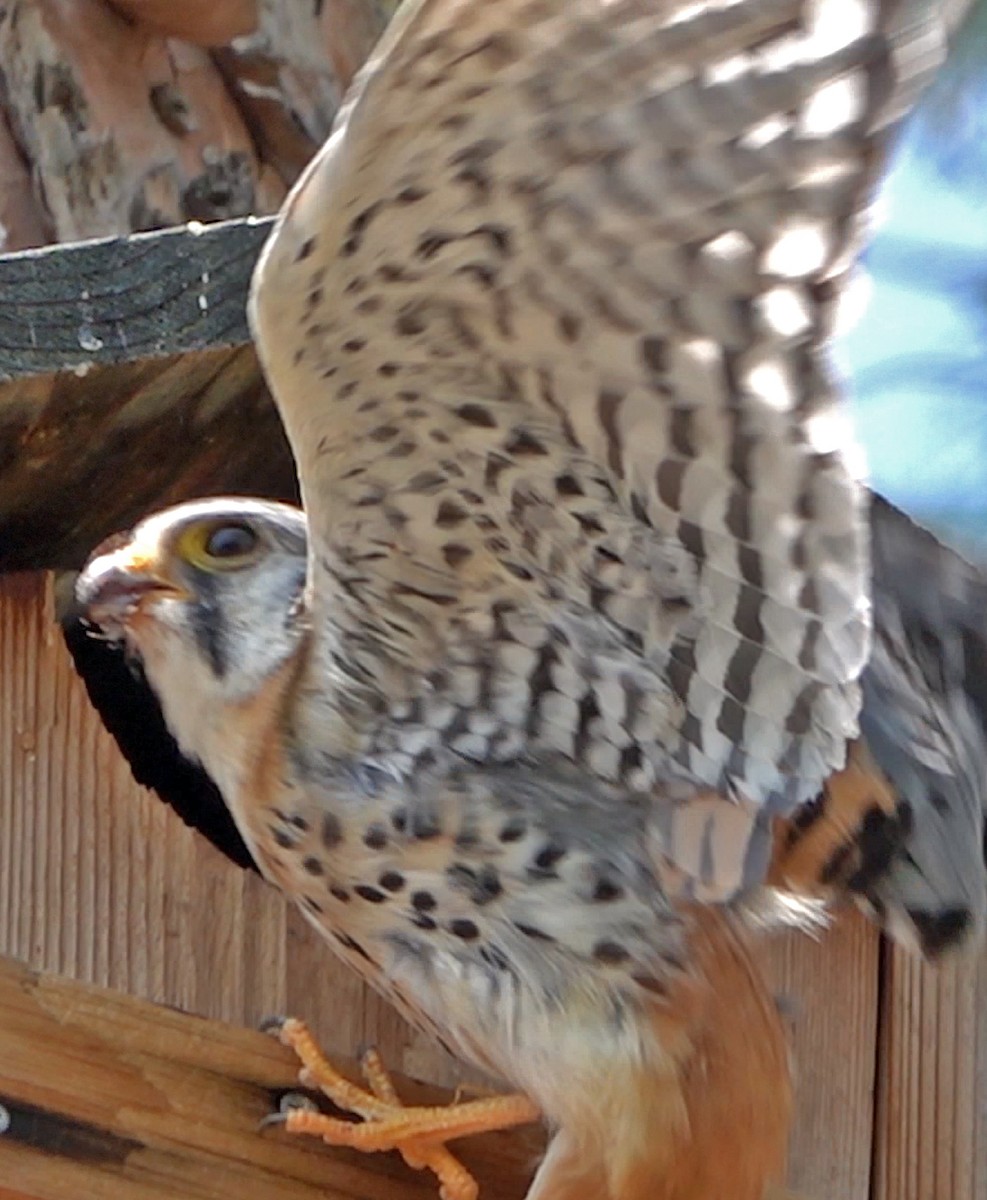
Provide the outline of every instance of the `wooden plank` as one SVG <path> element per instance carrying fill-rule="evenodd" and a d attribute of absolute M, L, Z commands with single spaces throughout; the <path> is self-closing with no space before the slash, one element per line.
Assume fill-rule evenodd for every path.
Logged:
<path fill-rule="evenodd" d="M 289 500 L 295 496 L 294 467 L 282 427 L 250 346 L 235 349 L 217 349 L 100 368 L 81 376 L 54 374 L 13 381 L 0 388 L 0 572 L 41 568 L 78 567 L 101 540 L 154 509 L 195 496 L 237 491 Z"/>
<path fill-rule="evenodd" d="M 92 1200 L 224 1200 L 234 1194 L 242 1200 L 266 1200 L 275 1194 L 284 1200 L 435 1200 L 435 1180 L 427 1173 L 412 1173 L 395 1154 L 368 1155 L 327 1149 L 317 1141 L 258 1131 L 258 1125 L 285 1093 L 296 1091 L 297 1061 L 273 1037 L 208 1021 L 111 992 L 35 973 L 8 959 L 0 959 L 0 1151 L 3 1163 L 2 1195 L 23 1200 L 61 1200 L 70 1195 Z M 481 1180 L 486 1200 L 521 1200 L 541 1138 L 537 1129 L 463 1140 L 462 1157 Z M 443 1103 L 449 1095 L 399 1080 L 399 1090 L 408 1102 Z M 360 1077 L 351 1063 L 347 1073 Z"/>
<path fill-rule="evenodd" d="M 310 1019 L 328 1049 L 350 1055 L 362 1044 L 377 1043 L 393 1066 L 411 1076 L 445 1084 L 472 1078 L 341 967 L 307 924 L 260 880 L 236 869 L 177 821 L 162 803 L 134 784 L 114 745 L 90 709 L 53 626 L 41 575 L 0 578 L 0 830 L 0 950 L 30 963 L 234 1023 L 254 1024 L 269 1012 L 290 1011 Z M 877 999 L 877 936 L 864 922 L 851 916 L 817 943 L 801 935 L 783 938 L 765 949 L 766 967 L 777 991 L 792 1000 L 798 1115 L 793 1151 L 793 1184 L 814 1200 L 868 1200 Z"/>
<path fill-rule="evenodd" d="M 145 358 L 245 344 L 249 339 L 244 308 L 250 274 L 274 218 L 246 219 L 205 225 L 191 224 L 162 231 L 30 250 L 0 258 L 0 380 L 57 372 L 85 372 L 99 365 L 129 363 Z"/>
<path fill-rule="evenodd" d="M 896 948 L 889 948 L 884 966 L 881 1049 L 875 1153 L 875 1200 L 982 1200 L 987 1194 L 987 953 L 931 969 Z"/>
<path fill-rule="evenodd" d="M 790 1185 L 809 1200 L 871 1200 L 871 1169 L 878 1014 L 878 975 L 879 941 L 876 930 L 857 913 L 846 912 L 816 940 L 798 932 L 772 941 L 765 949 L 765 968 L 782 1002 L 792 1008 L 793 1058 L 796 1082 L 796 1114 L 790 1157 Z"/>

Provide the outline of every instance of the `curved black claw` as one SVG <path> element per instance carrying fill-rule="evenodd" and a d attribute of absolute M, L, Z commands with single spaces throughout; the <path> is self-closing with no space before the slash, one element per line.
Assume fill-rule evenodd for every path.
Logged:
<path fill-rule="evenodd" d="M 320 1111 L 317 1103 L 310 1097 L 300 1092 L 290 1091 L 282 1094 L 278 1100 L 278 1111 L 267 1114 L 259 1123 L 258 1127 L 261 1132 L 271 1128 L 284 1126 L 290 1112 L 301 1110 L 315 1112 Z"/>

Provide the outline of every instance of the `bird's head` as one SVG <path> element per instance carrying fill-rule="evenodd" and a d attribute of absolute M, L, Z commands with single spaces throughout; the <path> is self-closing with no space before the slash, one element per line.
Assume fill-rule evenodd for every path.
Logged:
<path fill-rule="evenodd" d="M 78 579 L 76 595 L 89 620 L 139 659 L 162 704 L 167 722 L 185 749 L 201 758 L 202 723 L 223 709 L 249 701 L 296 652 L 306 629 L 303 608 L 307 548 L 305 519 L 301 511 L 285 505 L 234 498 L 219 498 L 182 504 L 150 516 L 127 534 L 117 535 L 96 550 Z"/>

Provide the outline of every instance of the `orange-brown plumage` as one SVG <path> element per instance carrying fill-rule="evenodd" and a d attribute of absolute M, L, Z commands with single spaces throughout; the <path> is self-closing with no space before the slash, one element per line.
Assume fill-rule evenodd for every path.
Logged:
<path fill-rule="evenodd" d="M 696 905 L 686 911 L 689 970 L 647 1014 L 652 1033 L 668 1055 L 667 1072 L 643 1071 L 626 1080 L 621 1116 L 608 1127 L 606 1175 L 621 1182 L 610 1194 L 625 1200 L 763 1200 L 783 1185 L 792 1107 L 789 1049 L 783 1019 L 760 971 L 747 930 L 724 909 Z M 587 1154 L 582 1171 L 574 1171 L 573 1184 L 545 1194 L 553 1200 L 579 1200 L 606 1192 L 588 1190 L 587 1181 L 604 1179 Z"/>

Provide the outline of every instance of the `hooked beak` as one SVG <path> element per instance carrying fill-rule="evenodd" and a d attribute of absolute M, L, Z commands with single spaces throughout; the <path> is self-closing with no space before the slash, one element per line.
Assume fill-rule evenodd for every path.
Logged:
<path fill-rule="evenodd" d="M 76 598 L 90 620 L 111 637 L 121 637 L 132 617 L 140 611 L 143 602 L 150 597 L 172 596 L 179 599 L 187 594 L 185 589 L 163 571 L 159 559 L 144 553 L 135 544 L 126 544 L 108 552 L 97 551 L 87 564 L 76 583 Z"/>

